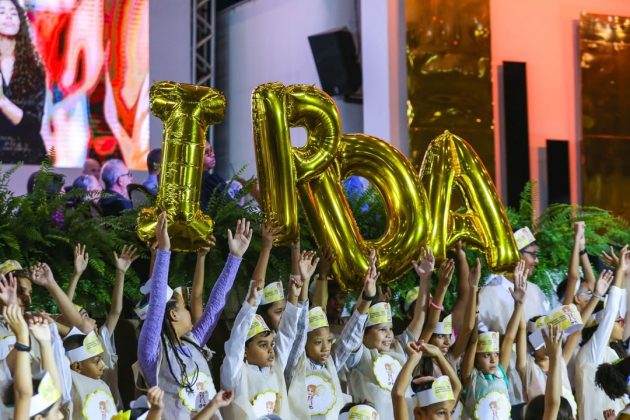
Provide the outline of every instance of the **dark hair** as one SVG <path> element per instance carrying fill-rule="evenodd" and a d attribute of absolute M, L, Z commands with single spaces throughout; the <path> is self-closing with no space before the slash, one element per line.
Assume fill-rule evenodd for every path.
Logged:
<path fill-rule="evenodd" d="M 589 327 L 585 328 L 582 329 L 582 339 L 580 345 L 581 346 L 587 343 L 591 338 L 594 333 L 597 329 L 598 325 L 594 325 Z M 602 301 L 600 300 L 597 304 L 593 313 L 594 314 L 604 309 L 604 305 Z"/>
<path fill-rule="evenodd" d="M 595 382 L 597 386 L 603 390 L 610 399 L 617 399 L 627 394 L 627 380 L 630 375 L 630 358 L 626 357 L 621 361 L 615 364 L 607 363 L 600 364 L 597 369 L 595 377 Z"/>
<path fill-rule="evenodd" d="M 367 400 L 363 400 L 359 402 L 351 402 L 344 405 L 341 409 L 339 413 L 340 414 L 348 412 L 354 407 L 360 405 L 366 405 L 375 408 L 374 404 L 370 402 Z"/>
<path fill-rule="evenodd" d="M 544 395 L 539 395 L 534 398 L 526 405 L 524 415 L 524 420 L 538 420 L 543 418 L 544 410 L 545 406 L 544 402 L 545 396 Z M 559 420 L 573 420 L 574 418 L 572 409 L 570 404 L 566 398 L 561 397 L 559 410 L 556 419 Z"/>
<path fill-rule="evenodd" d="M 71 336 L 64 339 L 63 343 L 64 349 L 67 351 L 65 352 L 70 351 L 79 348 L 83 346 L 84 339 L 86 338 L 86 335 L 82 334 L 77 334 Z"/>
<path fill-rule="evenodd" d="M 20 24 L 18 32 L 15 37 L 15 58 L 13 76 L 10 82 L 10 86 L 12 94 L 17 101 L 23 101 L 33 94 L 43 89 L 45 82 L 45 70 L 43 65 L 30 37 L 30 32 L 26 13 L 17 0 L 9 0 L 16 8 Z"/>
<path fill-rule="evenodd" d="M 188 392 L 193 392 L 193 386 L 197 381 L 199 373 L 199 365 L 195 362 L 195 369 L 190 378 L 187 374 L 186 365 L 179 354 L 176 348 L 176 343 L 179 338 L 176 333 L 170 316 L 170 311 L 176 309 L 177 300 L 174 292 L 170 300 L 166 302 L 166 306 L 161 333 L 161 340 L 164 347 L 165 355 L 169 371 L 177 384 L 185 388 Z M 175 374 L 170 359 L 168 356 L 168 345 L 172 350 L 172 352 L 175 357 L 178 366 L 180 370 L 180 379 Z M 187 339 L 186 341 L 190 343 Z"/>
<path fill-rule="evenodd" d="M 246 340 L 245 345 L 246 347 L 252 342 L 255 337 L 261 334 L 262 334 L 263 337 L 267 337 L 273 333 L 270 331 L 264 331 L 258 334 L 257 334 Z"/>
<path fill-rule="evenodd" d="M 265 323 L 269 326 L 270 324 L 270 319 L 268 313 L 269 309 L 271 309 L 271 306 L 276 302 L 271 302 L 273 303 L 263 304 L 258 306 L 256 313 L 262 317 Z"/>
<path fill-rule="evenodd" d="M 566 294 L 566 291 L 568 283 L 568 277 L 565 277 L 564 280 L 559 283 L 556 288 L 556 294 L 560 302 L 562 302 Z M 585 278 L 580 276 L 579 280 L 580 284 L 584 282 Z"/>
<path fill-rule="evenodd" d="M 9 386 L 6 390 L 4 395 L 3 402 L 6 405 L 12 406 L 15 405 L 15 395 L 13 386 Z M 29 417 L 29 420 L 33 420 L 39 415 L 43 417 L 46 417 L 52 409 L 56 402 L 47 407 L 43 410 Z M 33 390 L 37 390 L 42 378 L 32 378 L 32 386 Z"/>
<path fill-rule="evenodd" d="M 414 383 L 412 379 L 411 386 L 411 389 L 414 394 L 431 388 L 434 381 L 432 380 L 418 384 Z M 431 365 L 431 371 L 427 372 L 423 366 L 421 375 L 417 375 L 417 376 L 413 378 L 414 379 L 419 376 L 432 376 L 433 374 L 433 368 Z M 431 361 L 432 359 L 428 358 L 427 359 Z"/>
<path fill-rule="evenodd" d="M 157 166 L 161 164 L 162 154 L 162 150 L 161 148 L 157 148 L 150 151 L 147 156 L 147 166 L 149 173 L 153 173 L 157 170 Z"/>

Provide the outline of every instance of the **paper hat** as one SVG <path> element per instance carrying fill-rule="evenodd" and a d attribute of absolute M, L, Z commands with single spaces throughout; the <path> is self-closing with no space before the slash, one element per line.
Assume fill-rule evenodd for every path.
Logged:
<path fill-rule="evenodd" d="M 371 326 L 384 323 L 392 323 L 392 318 L 391 309 L 389 303 L 385 302 L 380 302 L 371 306 L 368 311 L 368 318 L 366 326 Z"/>
<path fill-rule="evenodd" d="M 419 295 L 419 287 L 414 287 L 405 294 L 404 301 L 404 311 L 407 312 L 411 306 L 417 299 Z"/>
<path fill-rule="evenodd" d="M 316 329 L 327 327 L 329 327 L 329 324 L 326 315 L 321 307 L 317 306 L 318 307 L 311 308 L 308 313 L 308 327 L 307 331 L 310 332 Z"/>
<path fill-rule="evenodd" d="M 71 363 L 80 362 L 103 353 L 103 348 L 101 344 L 100 340 L 94 331 L 92 331 L 86 335 L 83 341 L 83 346 L 67 351 L 66 355 L 69 359 Z M 66 339 L 72 335 L 76 335 L 71 332 L 64 338 Z"/>
<path fill-rule="evenodd" d="M 13 260 L 8 260 L 6 261 L 0 265 L 0 274 L 5 275 L 11 272 L 12 271 L 18 270 L 22 270 L 23 269 L 21 265 L 17 261 Z"/>
<path fill-rule="evenodd" d="M 257 314 L 252 321 L 252 322 L 247 334 L 247 341 L 253 337 L 258 334 L 267 331 L 271 331 L 267 325 L 264 320 L 261 316 Z"/>
<path fill-rule="evenodd" d="M 490 331 L 479 334 L 478 342 L 477 347 L 476 353 L 491 353 L 500 351 L 499 338 L 499 332 Z"/>
<path fill-rule="evenodd" d="M 534 236 L 528 227 L 524 227 L 514 232 L 514 238 L 518 249 L 521 251 L 526 248 L 530 245 L 534 243 L 536 240 Z"/>
<path fill-rule="evenodd" d="M 341 420 L 377 420 L 380 418 L 378 413 L 376 409 L 368 405 L 364 404 L 352 406 L 348 412 L 340 413 L 338 419 Z"/>
<path fill-rule="evenodd" d="M 271 283 L 264 287 L 261 301 L 261 305 L 264 305 L 276 302 L 284 299 L 284 293 L 282 283 L 280 281 Z"/>
<path fill-rule="evenodd" d="M 449 337 L 452 333 L 452 317 L 450 313 L 449 315 L 445 317 L 442 321 L 437 324 L 433 332 L 434 334 L 449 335 Z"/>
<path fill-rule="evenodd" d="M 431 388 L 418 392 L 415 396 L 419 403 L 420 407 L 426 407 L 440 402 L 453 400 L 455 399 L 452 387 L 448 376 L 444 375 L 433 380 Z"/>
<path fill-rule="evenodd" d="M 570 335 L 583 327 L 583 324 L 580 313 L 575 305 L 571 304 L 558 307 L 546 316 L 537 318 L 535 325 L 528 324 L 528 331 L 530 327 L 535 328 L 529 336 L 529 340 L 534 349 L 537 350 L 543 346 L 544 346 L 544 339 L 542 333 L 543 329 L 550 325 L 559 325 L 562 331 L 564 331 L 566 336 Z"/>
<path fill-rule="evenodd" d="M 42 412 L 52 405 L 61 398 L 61 394 L 54 384 L 52 378 L 47 371 L 38 385 L 37 394 L 32 396 L 30 402 L 29 417 L 32 417 Z"/>

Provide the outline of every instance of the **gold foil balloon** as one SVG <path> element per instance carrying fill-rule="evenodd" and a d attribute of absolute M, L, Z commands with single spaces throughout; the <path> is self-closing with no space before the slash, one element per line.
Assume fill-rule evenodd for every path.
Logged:
<path fill-rule="evenodd" d="M 299 185 L 301 203 L 312 231 L 319 245 L 329 245 L 338 259 L 332 270 L 342 287 L 361 288 L 364 273 L 368 267 L 369 248 L 375 249 L 378 256 L 378 265 L 382 281 L 387 282 L 394 281 L 409 269 L 411 260 L 419 256 L 421 239 L 426 235 L 427 218 L 426 199 L 418 177 L 410 161 L 396 149 L 381 139 L 361 134 L 343 135 L 335 162 L 318 178 Z M 374 240 L 363 240 L 344 193 L 342 185 L 343 179 L 355 175 L 365 177 L 380 193 L 384 200 L 387 225 L 384 235 Z"/>
<path fill-rule="evenodd" d="M 508 219 L 490 176 L 475 151 L 462 139 L 446 131 L 431 142 L 424 157 L 420 173 L 422 182 L 425 187 L 430 205 L 430 226 L 427 242 L 439 260 L 445 258 L 446 251 L 460 239 L 469 245 L 483 251 L 490 267 L 498 271 L 508 269 L 520 258 Z M 462 200 L 463 209 L 452 210 L 452 200 L 456 187 Z"/>
<path fill-rule="evenodd" d="M 153 85 L 150 91 L 150 106 L 152 113 L 163 121 L 162 161 L 156 207 L 144 209 L 138 214 L 137 233 L 141 240 L 148 241 L 154 238 L 158 214 L 163 211 L 167 211 L 169 222 L 169 232 L 171 239 L 171 249 L 178 251 L 195 251 L 199 248 L 207 245 L 213 230 L 213 220 L 202 212 L 199 203 L 203 170 L 204 151 L 208 126 L 219 122 L 223 119 L 226 103 L 224 95 L 216 89 L 172 82 L 161 82 Z"/>

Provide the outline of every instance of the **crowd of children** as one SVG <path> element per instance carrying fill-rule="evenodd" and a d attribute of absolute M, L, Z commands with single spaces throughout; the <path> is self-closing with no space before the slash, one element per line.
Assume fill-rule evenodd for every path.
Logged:
<path fill-rule="evenodd" d="M 345 302 L 345 294 L 329 278 L 335 258 L 328 248 L 317 254 L 292 245 L 291 274 L 286 284 L 265 281 L 267 266 L 278 229 L 273 225 L 262 226 L 262 246 L 246 297 L 232 325 L 223 360 L 218 360 L 208 348 L 254 232 L 248 221 L 239 220 L 234 231 L 228 230 L 229 256 L 204 305 L 203 300 L 204 259 L 209 249 L 200 248 L 190 296 L 169 287 L 170 240 L 166 215 L 160 215 L 157 225 L 150 279 L 140 288 L 144 297 L 134 309 L 139 319 L 137 361 L 135 365 L 137 398 L 126 408 L 119 393 L 117 352 L 113 337 L 122 311 L 124 275 L 139 254 L 131 245 L 114 254 L 116 273 L 109 314 L 101 326 L 83 308 L 72 303 L 75 288 L 89 261 L 88 249 L 78 244 L 75 249 L 75 272 L 64 292 L 45 261 L 25 270 L 17 260 L 0 264 L 0 383 L 2 419 L 309 419 L 585 419 L 609 419 L 630 417 L 630 358 L 627 353 L 630 264 L 628 246 L 601 254 L 601 260 L 610 267 L 595 278 L 585 248 L 585 224 L 575 223 L 575 240 L 566 280 L 557 287 L 558 296 L 550 299 L 528 279 L 539 261 L 536 240 L 527 227 L 514 233 L 522 258 L 511 275 L 492 275 L 481 288 L 481 261 L 470 266 L 460 243 L 438 269 L 431 249 L 422 249 L 420 260 L 411 262 L 418 278 L 417 286 L 400 299 L 404 325 L 393 324 L 391 295 L 380 283 L 376 253 L 372 251 L 356 302 Z M 46 289 L 61 313 L 55 316 L 30 310 L 32 285 Z M 443 303 L 455 271 L 459 280 L 451 313 L 445 311 Z M 220 366 L 220 375 L 213 374 L 212 365 Z"/>

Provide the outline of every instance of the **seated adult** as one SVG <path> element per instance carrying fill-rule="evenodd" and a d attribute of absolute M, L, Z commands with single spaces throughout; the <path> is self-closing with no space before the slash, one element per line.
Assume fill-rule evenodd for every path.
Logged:
<path fill-rule="evenodd" d="M 102 186 L 96 177 L 92 175 L 81 175 L 73 182 L 72 187 L 73 190 L 80 190 L 86 193 L 85 200 L 90 200 L 96 202 L 98 202 L 100 198 L 102 190 L 103 190 Z"/>
<path fill-rule="evenodd" d="M 86 159 L 83 166 L 82 175 L 92 175 L 98 179 L 100 175 L 101 167 L 100 163 L 95 159 L 91 158 L 86 158 Z"/>
<path fill-rule="evenodd" d="M 158 190 L 158 179 L 162 155 L 162 151 L 161 147 L 150 151 L 147 156 L 147 161 L 148 175 L 146 179 L 142 184 L 145 188 L 147 188 L 152 195 L 156 197 Z"/>
<path fill-rule="evenodd" d="M 102 211 L 104 216 L 114 215 L 118 215 L 124 210 L 130 209 L 133 207 L 128 195 L 127 186 L 132 182 L 133 177 L 123 161 L 118 159 L 111 159 L 104 164 L 101 170 L 101 179 L 105 187 L 105 189 L 98 203 Z"/>
<path fill-rule="evenodd" d="M 45 184 L 47 196 L 52 197 L 64 192 L 64 187 L 65 177 L 61 174 L 50 172 L 45 174 L 40 171 L 36 171 L 30 175 L 27 181 L 27 194 L 30 195 L 34 192 L 36 183 L 41 183 Z"/>

